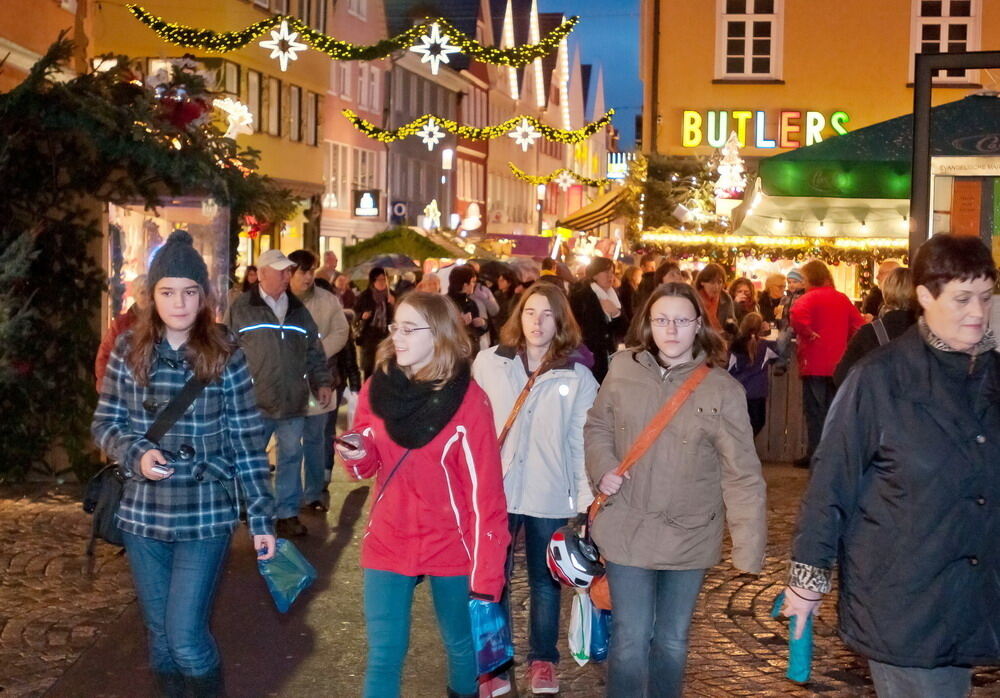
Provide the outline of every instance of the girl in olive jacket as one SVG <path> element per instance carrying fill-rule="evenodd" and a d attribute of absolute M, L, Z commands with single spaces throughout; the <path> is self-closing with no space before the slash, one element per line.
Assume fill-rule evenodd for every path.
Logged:
<path fill-rule="evenodd" d="M 704 575 L 721 557 L 724 518 L 728 521 L 733 544 L 732 564 L 745 572 L 760 573 L 766 544 L 765 485 L 755 451 L 743 387 L 726 372 L 722 339 L 709 327 L 695 292 L 686 284 L 671 283 L 660 286 L 648 299 L 634 327 L 636 346 L 615 355 L 584 429 L 587 472 L 597 489 L 610 497 L 593 523 L 593 537 L 605 558 L 616 621 L 609 656 L 608 696 L 681 696 L 689 624 Z M 655 415 L 694 371 L 706 363 L 712 368 L 647 451 L 623 478 L 613 471 Z"/>

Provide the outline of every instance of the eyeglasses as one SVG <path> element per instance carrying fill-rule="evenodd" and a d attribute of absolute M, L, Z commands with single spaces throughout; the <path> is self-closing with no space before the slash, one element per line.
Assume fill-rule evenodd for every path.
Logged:
<path fill-rule="evenodd" d="M 432 328 L 428 327 L 415 327 L 408 325 L 403 325 L 395 323 L 390 323 L 387 328 L 390 334 L 394 334 L 398 331 L 402 333 L 404 336 L 408 336 L 417 331 L 422 330 L 428 330 Z"/>
<path fill-rule="evenodd" d="M 660 328 L 664 328 L 672 324 L 676 329 L 683 329 L 689 327 L 696 322 L 697 322 L 698 318 L 676 318 L 672 319 L 664 317 L 651 318 L 651 324 L 656 327 Z"/>

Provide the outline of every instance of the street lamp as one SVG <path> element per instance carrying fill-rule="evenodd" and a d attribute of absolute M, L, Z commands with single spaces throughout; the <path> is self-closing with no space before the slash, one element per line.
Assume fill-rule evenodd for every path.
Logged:
<path fill-rule="evenodd" d="M 540 236 L 543 228 L 543 204 L 546 194 L 547 188 L 546 184 L 538 184 L 536 188 L 537 199 L 538 223 L 538 227 L 537 231 Z"/>
<path fill-rule="evenodd" d="M 453 207 L 453 201 L 451 181 L 451 177 L 453 168 L 455 151 L 451 148 L 446 148 L 442 150 L 442 160 L 441 164 L 443 173 L 441 177 L 441 184 L 444 185 L 445 192 L 442 198 L 444 203 L 443 212 L 443 218 L 450 223 L 451 214 Z"/>

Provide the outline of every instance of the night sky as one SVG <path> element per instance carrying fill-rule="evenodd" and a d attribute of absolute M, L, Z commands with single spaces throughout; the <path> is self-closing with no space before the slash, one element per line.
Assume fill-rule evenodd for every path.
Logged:
<path fill-rule="evenodd" d="M 621 133 L 620 149 L 626 151 L 632 148 L 634 140 L 634 119 L 641 112 L 642 90 L 639 74 L 639 0 L 539 0 L 539 11 L 544 12 L 561 12 L 567 15 L 579 15 L 582 19 L 570 35 L 571 53 L 578 46 L 581 52 L 581 62 L 595 64 L 595 80 L 597 64 L 603 65 L 606 107 L 615 109 L 614 123 Z"/>

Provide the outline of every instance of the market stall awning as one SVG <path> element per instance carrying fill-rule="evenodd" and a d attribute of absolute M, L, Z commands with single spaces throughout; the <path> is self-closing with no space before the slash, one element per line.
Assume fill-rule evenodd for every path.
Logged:
<path fill-rule="evenodd" d="M 761 160 L 759 171 L 765 193 L 772 196 L 901 199 L 908 199 L 910 192 L 910 172 L 912 156 L 913 118 L 908 114 L 882 122 L 809 146 L 796 149 Z M 931 109 L 931 157 L 977 156 L 1000 156 L 1000 101 L 995 94 L 969 96 Z"/>
<path fill-rule="evenodd" d="M 558 226 L 580 231 L 588 231 L 610 222 L 618 217 L 618 207 L 626 195 L 626 189 L 622 187 L 617 187 L 597 197 L 590 203 L 557 222 Z"/>

